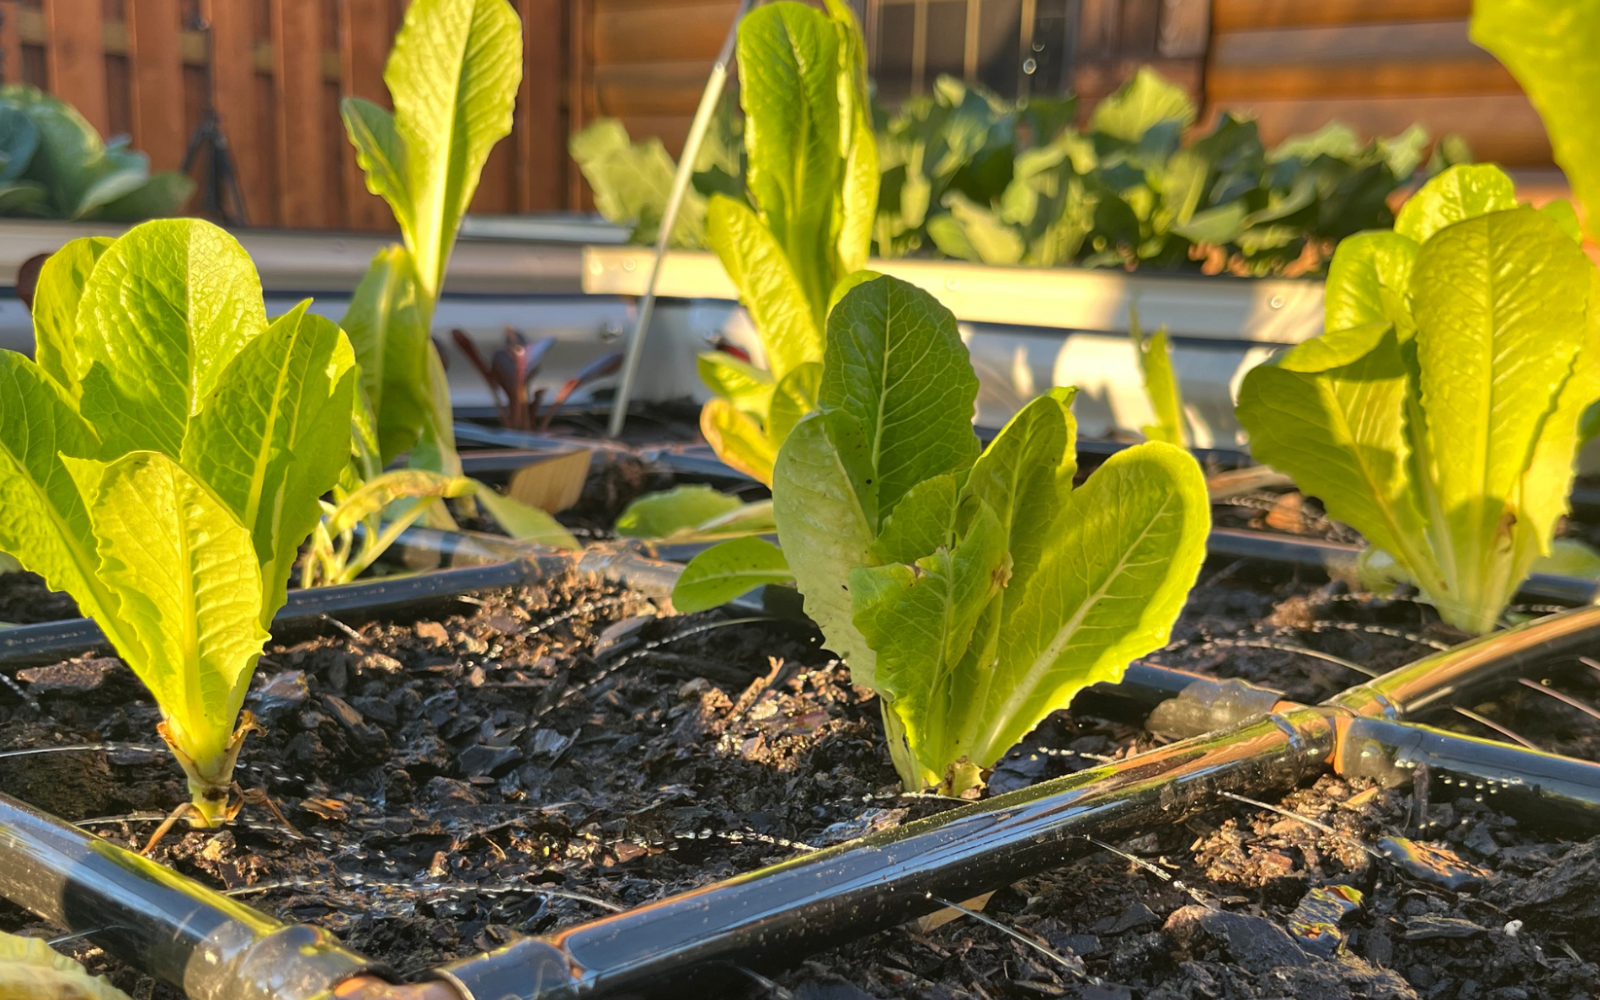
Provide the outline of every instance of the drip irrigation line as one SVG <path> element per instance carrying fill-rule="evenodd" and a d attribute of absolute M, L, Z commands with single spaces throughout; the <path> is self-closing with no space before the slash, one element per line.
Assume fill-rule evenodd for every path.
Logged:
<path fill-rule="evenodd" d="M 1518 678 L 1519 684 L 1553 698 L 1575 709 L 1592 718 L 1600 720 L 1600 711 L 1576 698 L 1527 678 Z"/>
<path fill-rule="evenodd" d="M 1096 983 L 1100 981 L 1089 976 L 1081 958 L 1075 961 L 1064 956 L 1020 931 L 1001 922 L 975 909 L 930 894 L 928 898 L 946 908 L 954 910 L 985 924 L 1051 960 L 1073 975 Z"/>

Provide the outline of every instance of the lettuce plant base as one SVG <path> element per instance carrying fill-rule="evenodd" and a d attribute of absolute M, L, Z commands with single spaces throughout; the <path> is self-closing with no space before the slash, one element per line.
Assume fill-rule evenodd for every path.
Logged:
<path fill-rule="evenodd" d="M 542 932 L 790 857 L 789 841 L 820 845 L 942 810 L 946 802 L 897 798 L 876 710 L 802 626 L 761 621 L 683 633 L 733 618 L 729 612 L 658 620 L 640 595 L 571 580 L 547 587 L 483 593 L 422 618 L 364 624 L 359 643 L 334 626 L 313 640 L 268 648 L 250 702 L 269 730 L 246 743 L 240 780 L 267 789 L 308 839 L 299 842 L 255 808 L 221 833 L 175 832 L 155 852 L 166 865 L 282 917 L 324 925 L 355 949 L 409 973 L 502 943 L 516 932 Z M 1123 997 L 1163 1000 L 1286 997 L 1564 998 L 1600 995 L 1595 953 L 1600 841 L 1563 845 L 1436 785 L 1421 834 L 1494 875 L 1494 883 L 1454 893 L 1374 860 L 1351 841 L 1231 800 L 1181 827 L 1156 829 L 1122 846 L 1221 907 L 1224 917 L 1198 910 L 1188 892 L 1109 853 L 1017 883 L 989 900 L 988 915 L 1083 963 L 1095 986 L 992 929 L 965 918 L 926 933 L 897 929 L 815 957 L 779 978 L 801 1000 Z M 1205 635 L 1303 645 L 1385 670 L 1427 651 L 1369 626 L 1453 642 L 1410 605 L 1351 602 L 1264 566 L 1211 564 L 1178 627 L 1179 646 L 1150 658 L 1165 665 L 1246 678 L 1310 702 L 1355 680 L 1335 664 L 1277 650 L 1190 642 Z M 156 747 L 153 705 L 119 664 L 82 660 L 30 670 L 15 679 L 37 707 L 0 688 L 0 750 L 108 741 Z M 163 812 L 183 796 L 181 776 L 166 755 L 125 749 L 0 758 L 0 788 L 72 820 Z M 1007 790 L 1149 746 L 1150 737 L 1124 721 L 1055 715 L 995 771 L 990 787 Z M 1325 778 L 1280 804 L 1366 842 L 1415 832 L 1415 797 Z M 1522 688 L 1479 710 L 1550 750 L 1600 759 L 1600 725 Z M 1364 906 L 1343 920 L 1344 951 L 1324 953 L 1289 930 L 1297 906 L 1335 884 L 1360 889 Z M 136 996 L 175 997 L 78 943 L 66 945 Z M 94 828 L 118 843 L 139 845 L 152 821 L 101 822 Z M 0 929 L 54 933 L 18 910 L 0 904 Z M 1562 674 L 1563 690 L 1600 702 L 1600 682 Z"/>

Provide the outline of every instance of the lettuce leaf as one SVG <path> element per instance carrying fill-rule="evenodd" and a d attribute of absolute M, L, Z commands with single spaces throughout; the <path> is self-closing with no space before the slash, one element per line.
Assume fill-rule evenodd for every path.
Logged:
<path fill-rule="evenodd" d="M 1122 452 L 1075 491 L 1075 429 L 1070 410 L 1073 389 L 1057 389 L 1026 406 L 981 454 L 971 424 L 976 381 L 950 313 L 925 293 L 893 278 L 877 278 L 852 287 L 829 314 L 818 412 L 800 421 L 779 450 L 774 471 L 774 509 L 780 542 L 810 615 L 860 683 L 879 692 L 893 759 L 906 787 L 960 793 L 1052 711 L 1065 707 L 1084 685 L 1118 677 L 1129 660 L 1163 644 L 1204 557 L 1210 507 L 1199 466 L 1181 449 L 1153 442 Z"/>
<path fill-rule="evenodd" d="M 1600 276 L 1554 216 L 1515 205 L 1509 179 L 1492 167 L 1453 167 L 1424 187 L 1403 210 L 1395 233 L 1364 233 L 1340 245 L 1329 275 L 1326 333 L 1246 375 L 1237 410 L 1258 459 L 1294 477 L 1301 489 L 1322 499 L 1330 515 L 1355 527 L 1434 603 L 1445 620 L 1469 632 L 1488 632 L 1538 556 L 1547 554 L 1573 478 L 1581 414 L 1600 394 Z"/>

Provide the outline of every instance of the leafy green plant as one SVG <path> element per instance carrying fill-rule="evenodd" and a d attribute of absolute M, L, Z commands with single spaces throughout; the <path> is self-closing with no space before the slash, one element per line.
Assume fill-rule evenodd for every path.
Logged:
<path fill-rule="evenodd" d="M 1472 40 L 1496 56 L 1509 69 L 1537 109 L 1553 146 L 1554 156 L 1587 214 L 1586 225 L 1590 236 L 1600 240 L 1600 141 L 1596 138 L 1595 124 L 1600 121 L 1600 63 L 1594 56 L 1600 41 L 1600 8 L 1590 2 L 1555 4 L 1538 0 L 1474 0 L 1470 32 Z"/>
<path fill-rule="evenodd" d="M 35 300 L 36 363 L 12 351 L 0 353 L 0 548 L 76 600 L 155 697 L 163 715 L 161 733 L 188 776 L 194 814 L 204 826 L 228 816 L 232 771 L 249 719 L 236 727 L 248 683 L 274 615 L 282 607 L 297 547 L 319 521 L 319 497 L 336 483 L 349 454 L 348 431 L 357 378 L 353 349 L 337 325 L 307 312 L 307 302 L 268 323 L 257 273 L 245 251 L 225 232 L 203 221 L 146 222 L 119 239 L 90 238 L 73 240 L 44 265 Z"/>
<path fill-rule="evenodd" d="M 783 444 L 775 466 L 773 503 L 781 551 L 760 539 L 744 538 L 709 550 L 690 564 L 673 598 L 679 607 L 791 573 L 829 646 L 847 661 L 855 681 L 879 693 L 892 756 L 907 789 L 934 787 L 955 795 L 981 782 L 981 772 L 1087 684 L 1118 679 L 1129 660 L 1163 644 L 1203 561 L 1210 511 L 1200 468 L 1184 450 L 1154 441 L 1116 454 L 1078 489 L 1071 389 L 1057 389 L 1027 405 L 982 452 L 971 424 L 978 383 L 951 314 L 926 293 L 896 279 L 866 275 L 837 304 L 828 319 L 818 412 L 800 421 Z"/>
<path fill-rule="evenodd" d="M 1431 173 L 1471 156 L 1457 136 L 1443 139 L 1425 168 L 1420 159 L 1428 137 L 1420 127 L 1367 144 L 1339 123 L 1268 150 L 1252 121 L 1224 113 L 1207 135 L 1194 135 L 1196 110 L 1185 92 L 1147 68 L 1093 109 L 1086 131 L 1075 129 L 1076 103 L 1070 98 L 1035 98 L 1013 103 L 949 77 L 940 77 L 930 95 L 908 99 L 895 113 L 875 112 L 882 175 L 873 237 L 878 254 L 887 258 L 936 251 L 944 256 L 999 265 L 1195 268 L 1244 274 L 1297 273 L 1322 269 L 1336 240 L 1362 229 L 1391 224 L 1387 196 L 1421 172 Z M 644 184 L 629 188 L 642 203 L 655 198 Z"/>
<path fill-rule="evenodd" d="M 1510 177 L 1488 166 L 1455 166 L 1429 182 L 1402 208 L 1393 231 L 1361 233 L 1339 244 L 1327 281 L 1326 332 L 1245 376 L 1237 410 L 1257 459 L 1292 476 L 1303 491 L 1321 499 L 1330 516 L 1359 530 L 1368 541 L 1367 572 L 1411 581 L 1449 623 L 1470 632 L 1489 632 L 1537 557 L 1550 554 L 1556 523 L 1565 514 L 1583 412 L 1600 394 L 1600 276 L 1577 245 L 1570 207 L 1539 211 L 1518 205 Z"/>
<path fill-rule="evenodd" d="M 25 83 L 0 87 L 0 215 L 12 215 L 131 222 L 173 214 L 187 201 L 195 186 L 189 178 L 177 172 L 150 173 L 147 155 L 126 148 L 125 140 L 105 144 L 98 133 L 72 106 Z"/>
<path fill-rule="evenodd" d="M 791 0 L 780 0 L 749 13 L 740 25 L 738 41 L 747 169 L 740 194 L 713 193 L 706 209 L 706 235 L 754 321 L 763 347 L 765 369 L 720 350 L 700 354 L 699 374 L 715 396 L 701 410 L 700 429 L 721 460 L 769 485 L 778 448 L 796 422 L 814 409 L 823 351 L 823 325 L 832 301 L 848 287 L 847 276 L 865 266 L 876 209 L 878 170 L 866 88 L 864 45 L 854 14 L 841 0 L 828 0 L 827 13 Z M 693 502 L 670 517 L 661 511 L 668 500 L 643 498 L 655 508 L 650 520 L 684 532 L 699 523 Z M 770 527 L 761 515 L 744 519 L 748 525 Z"/>
<path fill-rule="evenodd" d="M 519 19 L 506 0 L 418 0 L 409 6 L 383 74 L 396 110 L 392 113 L 362 98 L 345 97 L 340 111 L 370 191 L 386 199 L 405 241 L 378 251 L 355 293 L 343 321 L 362 371 L 350 464 L 313 542 L 314 558 L 306 563 L 305 585 L 349 580 L 382 554 L 402 528 L 424 517 L 442 528 L 455 526 L 442 504 L 446 498 L 476 497 L 505 528 L 509 521 L 533 532 L 533 538 L 576 548 L 569 533 L 548 516 L 463 477 L 452 428 L 452 412 L 444 368 L 429 332 L 458 230 L 493 145 L 509 133 L 521 73 L 522 33 Z M 404 453 L 410 467 L 385 473 L 383 469 Z M 359 548 L 353 540 L 357 525 L 364 527 Z"/>

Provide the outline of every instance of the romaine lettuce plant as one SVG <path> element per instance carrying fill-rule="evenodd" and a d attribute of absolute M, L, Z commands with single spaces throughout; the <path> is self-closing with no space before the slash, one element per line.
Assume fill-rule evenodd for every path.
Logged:
<path fill-rule="evenodd" d="M 796 421 L 813 409 L 823 347 L 822 327 L 839 280 L 865 265 L 876 208 L 878 169 L 866 87 L 864 45 L 853 12 L 839 0 L 828 0 L 827 14 L 792 0 L 782 0 L 750 12 L 740 26 L 738 41 L 742 104 L 746 115 L 747 201 L 717 193 L 708 202 L 706 236 L 736 287 L 761 337 L 767 369 L 760 369 L 716 350 L 700 355 L 700 375 L 717 396 L 701 412 L 701 430 L 723 460 L 769 484 L 776 450 Z"/>
<path fill-rule="evenodd" d="M 1146 396 L 1150 404 L 1156 422 L 1141 429 L 1147 439 L 1187 447 L 1191 444 L 1180 388 L 1172 362 L 1167 327 L 1163 325 L 1148 337 L 1143 334 L 1135 307 L 1130 315 L 1130 338 L 1133 342 Z"/>
<path fill-rule="evenodd" d="M 234 764 L 250 720 L 239 723 L 242 701 L 273 616 L 282 607 L 297 548 L 319 519 L 319 497 L 335 484 L 348 458 L 351 411 L 357 376 L 352 348 L 338 326 L 299 307 L 268 323 L 260 283 L 249 256 L 227 233 L 201 220 L 147 222 L 118 239 L 73 240 L 44 265 L 35 299 L 36 361 L 0 350 L 0 548 L 77 601 L 155 697 L 164 718 L 159 729 L 188 777 L 194 815 L 205 826 L 227 817 Z"/>
<path fill-rule="evenodd" d="M 1087 684 L 1117 680 L 1130 660 L 1164 644 L 1203 559 L 1210 511 L 1200 468 L 1183 449 L 1156 441 L 1116 454 L 1076 490 L 1075 424 L 1069 408 L 1074 389 L 1057 389 L 1027 405 L 982 451 L 971 424 L 978 384 L 952 315 L 927 293 L 896 279 L 864 275 L 830 312 L 819 393 L 820 411 L 798 422 L 778 453 L 772 491 L 781 550 L 750 537 L 710 549 L 691 563 L 673 601 L 700 596 L 728 570 L 730 588 L 779 581 L 791 572 L 829 647 L 845 659 L 855 681 L 878 692 L 893 760 L 907 790 L 935 787 L 955 795 L 980 783 L 982 772 Z"/>
<path fill-rule="evenodd" d="M 383 74 L 396 110 L 392 113 L 362 98 L 345 97 L 340 110 L 370 191 L 387 200 L 405 242 L 379 251 L 356 290 L 342 324 L 351 339 L 361 371 L 350 466 L 314 539 L 314 559 L 306 563 L 306 585 L 347 581 L 377 558 L 403 527 L 424 516 L 441 528 L 455 526 L 442 504 L 445 498 L 475 496 L 505 528 L 516 523 L 538 540 L 575 547 L 572 537 L 551 517 L 463 477 L 454 442 L 451 404 L 443 364 L 430 338 L 431 324 L 460 224 L 492 147 L 510 132 L 522 61 L 521 22 L 506 0 L 418 0 L 410 5 Z M 384 467 L 406 453 L 409 467 L 384 473 Z M 352 548 L 356 525 L 366 528 L 359 550 Z"/>
<path fill-rule="evenodd" d="M 1401 210 L 1393 231 L 1361 233 L 1339 244 L 1327 281 L 1326 332 L 1245 376 L 1237 410 L 1257 459 L 1293 477 L 1301 490 L 1322 500 L 1330 516 L 1360 530 L 1370 545 L 1364 564 L 1370 575 L 1409 579 L 1449 623 L 1472 633 L 1489 632 L 1537 557 L 1549 554 L 1557 521 L 1565 514 L 1583 412 L 1600 394 L 1600 277 L 1579 246 L 1570 205 L 1539 211 L 1518 205 L 1510 177 L 1488 165 L 1453 167 L 1424 186 Z"/>

